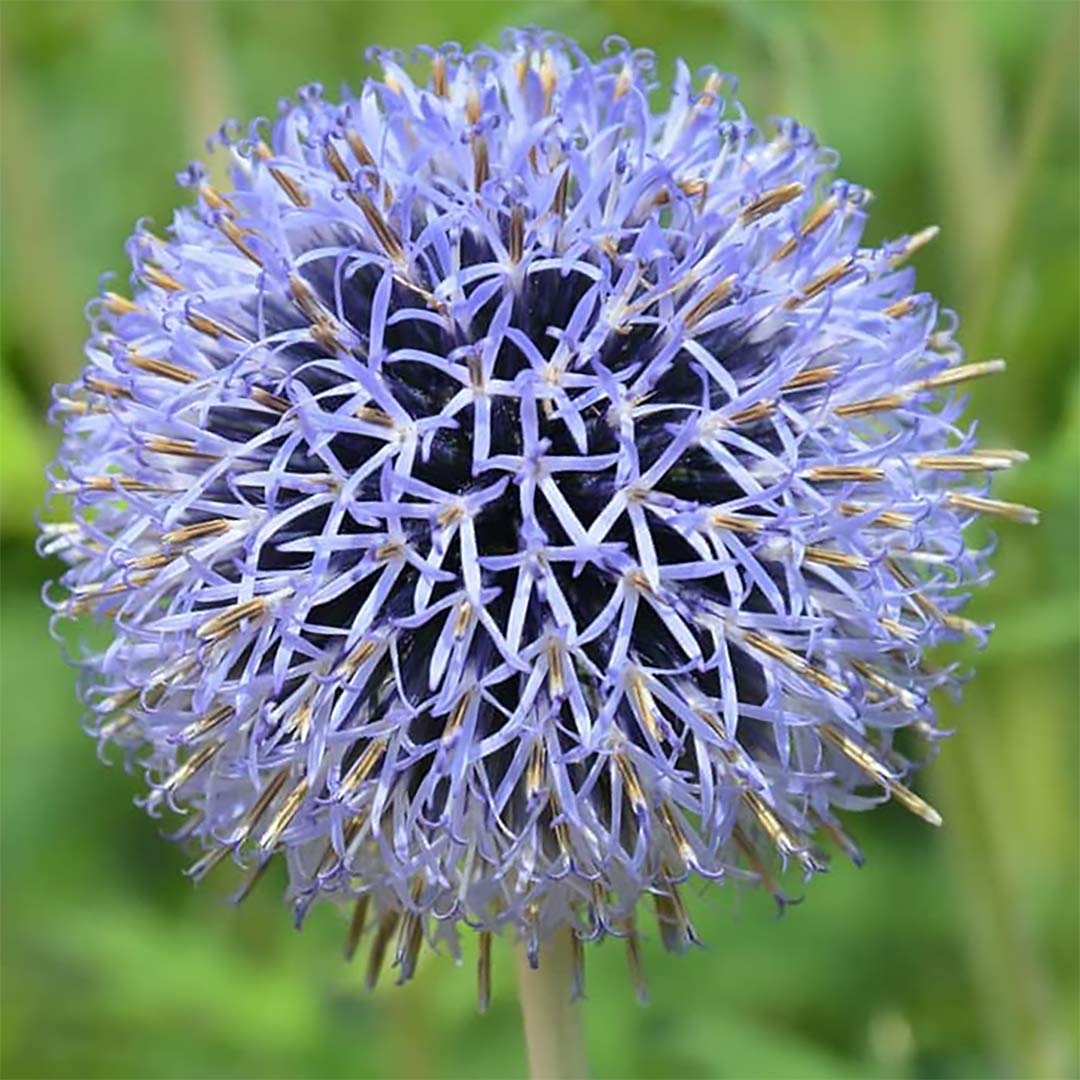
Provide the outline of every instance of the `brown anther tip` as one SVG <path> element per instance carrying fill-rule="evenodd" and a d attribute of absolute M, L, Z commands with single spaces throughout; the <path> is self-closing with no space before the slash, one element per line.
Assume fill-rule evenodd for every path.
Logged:
<path fill-rule="evenodd" d="M 889 305 L 883 309 L 883 314 L 890 318 L 897 319 L 909 314 L 915 308 L 918 298 L 914 295 L 909 295 Z"/>
<path fill-rule="evenodd" d="M 288 411 L 290 404 L 288 400 L 270 392 L 261 387 L 255 387 L 251 388 L 250 395 L 254 402 L 281 415 Z"/>
<path fill-rule="evenodd" d="M 200 194 L 206 204 L 214 209 L 231 209 L 231 205 L 227 199 L 223 196 L 210 184 L 204 184 L 200 189 Z"/>
<path fill-rule="evenodd" d="M 463 600 L 458 607 L 453 624 L 453 636 L 457 639 L 463 638 L 473 618 L 473 606 L 471 602 L 467 600 Z"/>
<path fill-rule="evenodd" d="M 259 617 L 266 611 L 268 604 L 266 598 L 258 597 L 247 601 L 241 602 L 215 614 L 202 623 L 196 630 L 196 637 L 202 641 L 218 641 L 228 636 L 248 619 Z"/>
<path fill-rule="evenodd" d="M 122 315 L 136 313 L 141 309 L 131 300 L 112 292 L 105 292 L 103 299 L 105 308 L 110 313 L 116 315 Z"/>
<path fill-rule="evenodd" d="M 560 218 L 564 217 L 567 209 L 570 183 L 570 167 L 568 162 L 558 182 L 553 198 L 552 205 L 553 212 Z"/>
<path fill-rule="evenodd" d="M 231 218 L 223 218 L 219 223 L 218 227 L 222 233 L 242 255 L 260 267 L 263 265 L 261 259 L 248 243 L 245 237 L 252 234 L 237 225 Z"/>
<path fill-rule="evenodd" d="M 478 92 L 474 87 L 469 90 L 466 101 L 465 110 L 466 119 L 469 124 L 474 126 L 479 122 L 481 115 L 481 100 Z"/>
<path fill-rule="evenodd" d="M 339 153 L 332 143 L 327 140 L 324 150 L 324 155 L 328 164 L 339 180 L 349 183 L 352 181 L 352 175 L 348 167 Z"/>
<path fill-rule="evenodd" d="M 151 284 L 166 291 L 180 291 L 184 288 L 175 278 L 154 264 L 147 263 L 142 266 L 140 271 L 143 277 Z"/>
<path fill-rule="evenodd" d="M 824 201 L 811 211 L 804 220 L 799 230 L 799 237 L 805 239 L 822 226 L 839 205 L 836 197 L 830 197 Z M 774 262 L 780 262 L 794 252 L 798 244 L 798 238 L 791 237 L 782 244 L 773 257 Z"/>
<path fill-rule="evenodd" d="M 181 384 L 189 384 L 196 381 L 197 376 L 189 370 L 162 358 L 144 356 L 133 352 L 128 354 L 127 361 L 130 366 L 142 371 L 162 377 Z"/>
<path fill-rule="evenodd" d="M 876 482 L 884 479 L 886 474 L 882 468 L 877 467 L 853 465 L 848 466 L 838 465 L 836 466 L 817 466 L 804 470 L 800 475 L 805 479 L 815 482 L 829 483 L 834 482 Z"/>
<path fill-rule="evenodd" d="M 545 52 L 540 62 L 539 73 L 543 94 L 543 111 L 545 116 L 550 115 L 553 108 L 554 96 L 558 81 L 558 73 L 550 52 Z"/>
<path fill-rule="evenodd" d="M 853 256 L 846 256 L 835 263 L 804 285 L 799 293 L 787 299 L 783 304 L 784 310 L 792 310 L 798 307 L 803 303 L 816 297 L 830 287 L 839 283 L 846 277 L 855 265 L 855 260 Z"/>
<path fill-rule="evenodd" d="M 311 203 L 311 199 L 299 183 L 278 167 L 270 167 L 269 170 L 272 177 L 292 203 L 299 208 L 307 208 Z"/>
<path fill-rule="evenodd" d="M 730 514 L 720 511 L 714 511 L 710 516 L 710 523 L 718 528 L 739 532 L 760 533 L 764 528 L 764 522 L 757 519 Z"/>
<path fill-rule="evenodd" d="M 766 216 L 775 212 L 800 195 L 805 191 L 805 185 L 797 181 L 777 186 L 763 193 L 743 208 L 739 215 L 740 222 L 745 225 L 755 222 Z"/>
<path fill-rule="evenodd" d="M 474 162 L 473 189 L 478 192 L 490 177 L 490 163 L 487 139 L 483 136 L 477 135 L 471 138 L 471 146 Z"/>
<path fill-rule="evenodd" d="M 194 441 L 185 439 L 157 436 L 149 436 L 143 444 L 148 451 L 168 455 L 205 460 L 220 460 L 218 455 L 198 450 Z"/>
<path fill-rule="evenodd" d="M 346 962 L 351 962 L 354 957 L 365 927 L 370 900 L 370 893 L 365 893 L 356 900 L 344 948 L 344 958 Z"/>
<path fill-rule="evenodd" d="M 265 853 L 271 852 L 276 846 L 282 835 L 297 816 L 308 794 L 309 783 L 306 776 L 300 778 L 292 790 L 288 793 L 277 811 L 258 841 L 258 848 Z"/>
<path fill-rule="evenodd" d="M 769 399 L 764 399 L 755 404 L 731 414 L 727 417 L 727 421 L 734 426 L 755 423 L 768 418 L 773 412 L 775 408 L 775 402 Z"/>
<path fill-rule="evenodd" d="M 431 57 L 432 89 L 436 96 L 444 99 L 449 96 L 448 77 L 448 70 L 445 57 L 440 53 L 436 53 Z"/>
<path fill-rule="evenodd" d="M 481 1014 L 486 1013 L 489 1007 L 491 995 L 491 963 L 492 933 L 488 931 L 481 931 L 478 936 L 477 983 L 477 1009 Z"/>
<path fill-rule="evenodd" d="M 738 275 L 732 274 L 722 279 L 692 304 L 683 318 L 684 325 L 687 329 L 691 329 L 719 308 L 732 295 Z"/>
<path fill-rule="evenodd" d="M 940 231 L 937 225 L 927 227 L 909 237 L 904 244 L 903 249 L 889 260 L 891 267 L 897 268 L 937 237 Z"/>
<path fill-rule="evenodd" d="M 185 543 L 195 540 L 220 535 L 227 531 L 230 526 L 230 522 L 222 517 L 181 527 L 162 534 L 161 539 L 162 544 L 171 545 Z"/>
<path fill-rule="evenodd" d="M 806 369 L 785 382 L 781 389 L 787 392 L 813 388 L 827 382 L 838 374 L 840 369 L 835 365 L 828 365 L 819 367 Z"/>
<path fill-rule="evenodd" d="M 520 263 L 523 253 L 525 229 L 525 208 L 520 205 L 515 205 L 512 209 L 508 231 L 508 255 L 511 263 L 516 264 Z"/>
<path fill-rule="evenodd" d="M 976 513 L 982 513 L 1000 517 L 1018 524 L 1036 525 L 1039 521 L 1039 510 L 1022 504 L 961 492 L 948 492 L 945 497 L 946 504 L 955 508 L 969 510 Z"/>
<path fill-rule="evenodd" d="M 120 398 L 131 398 L 131 392 L 124 387 L 110 380 L 91 374 L 84 376 L 83 383 L 87 390 L 107 397 Z"/>

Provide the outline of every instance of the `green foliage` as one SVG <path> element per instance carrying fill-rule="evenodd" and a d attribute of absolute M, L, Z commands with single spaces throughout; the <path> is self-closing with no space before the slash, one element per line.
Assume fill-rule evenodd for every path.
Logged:
<path fill-rule="evenodd" d="M 843 153 L 843 173 L 877 192 L 872 239 L 939 222 L 944 237 L 920 259 L 921 282 L 960 310 L 973 358 L 1008 356 L 1010 374 L 973 392 L 988 444 L 1024 446 L 1033 460 L 1001 484 L 1001 495 L 1042 508 L 1038 530 L 1003 525 L 996 581 L 975 600 L 976 614 L 999 624 L 969 692 L 947 715 L 958 730 L 927 781 L 947 820 L 936 835 L 893 808 L 852 822 L 870 856 L 862 873 L 841 864 L 779 921 L 765 895 L 726 887 L 703 892 L 693 904 L 707 948 L 677 960 L 645 942 L 653 1005 L 636 1007 L 616 942 L 590 952 L 586 1020 L 596 1076 L 725 1077 L 1074 1075 L 1077 1067 L 1078 573 L 1080 386 L 1076 364 L 1080 250 L 1077 13 L 1072 3 L 773 4 L 686 2 L 438 3 L 38 3 L 3 4 L 3 272 L 0 288 L 0 538 L 3 542 L 2 697 L 2 1075 L 11 1077 L 510 1076 L 524 1071 L 508 951 L 497 949 L 493 1010 L 478 1018 L 472 1004 L 472 962 L 427 957 L 416 983 L 367 995 L 339 955 L 345 916 L 324 909 L 296 936 L 272 875 L 240 910 L 224 904 L 230 870 L 196 890 L 180 875 L 185 859 L 131 803 L 138 780 L 100 767 L 80 730 L 71 674 L 56 655 L 37 593 L 47 572 L 29 552 L 53 436 L 43 425 L 50 384 L 80 366 L 81 308 L 106 266 L 123 272 L 122 244 L 140 213 L 165 224 L 178 197 L 171 180 L 219 117 L 272 113 L 277 97 L 307 80 L 358 82 L 365 44 L 494 40 L 505 23 L 545 22 L 593 49 L 612 31 L 656 47 L 664 74 L 677 54 L 739 73 L 751 114 L 796 113 Z"/>

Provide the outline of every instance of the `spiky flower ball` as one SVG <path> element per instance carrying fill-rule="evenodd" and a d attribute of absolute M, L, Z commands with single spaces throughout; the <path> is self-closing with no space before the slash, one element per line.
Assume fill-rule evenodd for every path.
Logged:
<path fill-rule="evenodd" d="M 373 974 L 389 946 L 407 978 L 425 938 L 455 945 L 462 924 L 481 931 L 481 983 L 492 932 L 507 929 L 537 953 L 552 932 L 625 936 L 635 957 L 634 907 L 649 893 L 665 944 L 678 950 L 694 939 L 677 884 L 688 877 L 761 880 L 780 897 L 773 869 L 792 860 L 809 875 L 822 868 L 821 836 L 859 858 L 836 814 L 893 799 L 933 824 L 937 813 L 905 784 L 912 746 L 938 738 L 928 692 L 954 679 L 924 662 L 930 645 L 979 629 L 957 613 L 965 588 L 986 575 L 963 530 L 980 512 L 1027 520 L 1030 511 L 988 497 L 986 472 L 1015 462 L 1015 452 L 977 449 L 954 387 L 1000 368 L 1000 361 L 963 363 L 952 322 L 901 265 L 932 233 L 861 247 L 867 193 L 828 176 L 836 158 L 791 120 L 768 136 L 749 122 L 715 71 L 695 82 L 683 64 L 657 113 L 650 55 L 617 42 L 600 62 L 548 34 L 517 33 L 499 50 L 424 49 L 425 86 L 392 54 L 379 54 L 384 75 L 335 105 L 313 84 L 243 136 L 226 128 L 234 190 L 216 191 L 196 166 L 180 177 L 197 195 L 162 237 L 141 225 L 131 241 L 132 299 L 108 291 L 94 304 L 86 370 L 56 401 L 65 434 L 53 486 L 70 500 L 71 522 L 46 527 L 43 547 L 70 560 L 57 614 L 107 620 L 112 643 L 81 660 L 93 733 L 126 749 L 149 779 L 148 809 L 185 812 L 184 833 L 202 848 L 195 877 L 229 856 L 257 873 L 281 853 L 299 917 L 317 897 L 356 899 L 350 946 L 373 925 Z"/>

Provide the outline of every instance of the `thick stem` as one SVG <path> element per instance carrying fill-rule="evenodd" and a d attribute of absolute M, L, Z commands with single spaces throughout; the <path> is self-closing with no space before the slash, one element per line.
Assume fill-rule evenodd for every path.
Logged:
<path fill-rule="evenodd" d="M 535 970 L 530 967 L 525 948 L 519 945 L 516 950 L 519 992 L 524 1025 L 530 1076 L 535 1080 L 579 1080 L 587 1076 L 587 1071 L 579 1005 L 571 1001 L 575 969 L 574 950 L 569 931 L 562 931 L 545 941 L 540 952 L 540 967 Z"/>

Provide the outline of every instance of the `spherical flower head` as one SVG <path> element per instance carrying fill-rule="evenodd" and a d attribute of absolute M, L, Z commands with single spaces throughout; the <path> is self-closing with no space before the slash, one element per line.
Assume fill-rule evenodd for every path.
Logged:
<path fill-rule="evenodd" d="M 665 945 L 679 951 L 695 939 L 678 885 L 687 878 L 760 880 L 783 903 L 777 875 L 789 863 L 808 877 L 824 867 L 824 840 L 860 859 L 837 814 L 893 800 L 935 825 L 939 816 L 908 784 L 908 773 L 939 737 L 929 692 L 956 679 L 925 660 L 932 645 L 983 630 L 959 614 L 966 587 L 986 578 L 983 554 L 965 545 L 964 528 L 982 512 L 1026 521 L 1033 513 L 987 495 L 987 473 L 1017 461 L 1016 452 L 981 449 L 962 420 L 962 383 L 1000 369 L 1000 361 L 964 363 L 950 315 L 916 287 L 905 260 L 932 235 L 930 229 L 875 248 L 861 245 L 868 193 L 829 176 L 837 158 L 792 120 L 764 134 L 731 98 L 732 80 L 678 64 L 670 92 L 655 91 L 651 55 L 616 41 L 599 61 L 552 35 L 525 31 L 497 50 L 422 49 L 420 82 L 394 54 L 378 54 L 383 74 L 337 105 L 313 85 L 281 104 L 276 121 L 220 133 L 232 163 L 232 191 L 215 190 L 197 165 L 180 176 L 196 198 L 160 237 L 141 224 L 130 243 L 132 299 L 107 291 L 92 306 L 86 369 L 55 401 L 65 436 L 53 477 L 71 520 L 45 526 L 41 547 L 68 560 L 56 616 L 105 619 L 112 640 L 79 656 L 92 732 L 146 772 L 148 810 L 185 813 L 181 833 L 200 849 L 194 877 L 230 857 L 257 876 L 280 853 L 299 919 L 316 898 L 355 899 L 349 949 L 372 927 L 372 978 L 387 953 L 407 979 L 424 940 L 456 948 L 462 926 L 481 932 L 481 987 L 492 933 L 506 930 L 537 956 L 552 933 L 624 937 L 636 958 L 635 908 L 649 894 Z"/>

